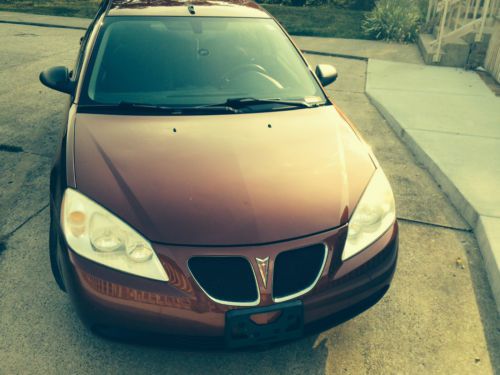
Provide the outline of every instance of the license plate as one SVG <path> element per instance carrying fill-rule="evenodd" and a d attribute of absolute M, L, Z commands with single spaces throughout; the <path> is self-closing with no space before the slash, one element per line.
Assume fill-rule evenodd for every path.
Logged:
<path fill-rule="evenodd" d="M 225 326 L 225 337 L 226 345 L 230 348 L 239 348 L 248 346 L 263 345 L 296 338 L 301 337 L 303 332 L 304 319 L 303 306 L 302 301 L 292 301 L 270 306 L 245 309 L 231 310 L 226 313 Z M 273 317 L 269 323 L 265 322 L 267 317 Z"/>

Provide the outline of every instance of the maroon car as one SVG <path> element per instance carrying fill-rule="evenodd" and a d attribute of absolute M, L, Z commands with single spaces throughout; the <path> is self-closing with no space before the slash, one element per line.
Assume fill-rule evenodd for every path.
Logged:
<path fill-rule="evenodd" d="M 53 274 L 60 288 L 68 292 L 82 320 L 94 331 L 105 333 L 135 332 L 225 343 L 228 348 L 273 343 L 330 327 L 356 315 L 376 303 L 388 290 L 397 263 L 398 233 L 393 194 L 388 181 L 367 145 L 322 88 L 337 79 L 335 67 L 321 64 L 313 71 L 280 25 L 267 12 L 254 3 L 245 1 L 105 0 L 83 39 L 73 71 L 59 66 L 40 73 L 42 84 L 70 95 L 67 121 L 51 176 L 51 208 L 50 251 Z"/>

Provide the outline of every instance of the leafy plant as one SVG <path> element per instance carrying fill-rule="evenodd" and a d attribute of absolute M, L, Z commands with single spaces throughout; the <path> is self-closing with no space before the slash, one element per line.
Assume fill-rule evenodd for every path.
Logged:
<path fill-rule="evenodd" d="M 376 5 L 374 10 L 366 15 L 362 25 L 363 32 L 367 35 L 375 39 L 389 40 L 399 42 L 412 42 L 416 40 L 421 26 L 422 18 L 422 14 L 420 10 L 419 4 L 412 0 L 379 0 Z"/>

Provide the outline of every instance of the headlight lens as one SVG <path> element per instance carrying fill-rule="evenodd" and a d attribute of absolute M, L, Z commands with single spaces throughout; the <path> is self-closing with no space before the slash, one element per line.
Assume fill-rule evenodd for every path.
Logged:
<path fill-rule="evenodd" d="M 348 225 L 348 235 L 342 256 L 342 260 L 346 260 L 362 251 L 375 241 L 387 231 L 396 219 L 395 204 L 393 193 L 388 180 L 383 171 L 379 168 L 375 173 L 363 195 Z"/>
<path fill-rule="evenodd" d="M 73 189 L 67 189 L 64 194 L 62 206 L 61 219 L 64 235 L 69 246 L 77 253 L 83 257 L 111 268 L 146 278 L 164 281 L 169 281 L 168 276 L 149 242 L 134 230 L 115 216 L 85 196 Z"/>

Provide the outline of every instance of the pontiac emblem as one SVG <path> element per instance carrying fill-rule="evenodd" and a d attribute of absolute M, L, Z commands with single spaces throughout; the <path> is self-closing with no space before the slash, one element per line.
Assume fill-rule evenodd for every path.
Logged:
<path fill-rule="evenodd" d="M 269 256 L 264 259 L 256 258 L 257 263 L 259 271 L 261 275 L 264 287 L 267 288 L 267 283 L 269 267 Z"/>

